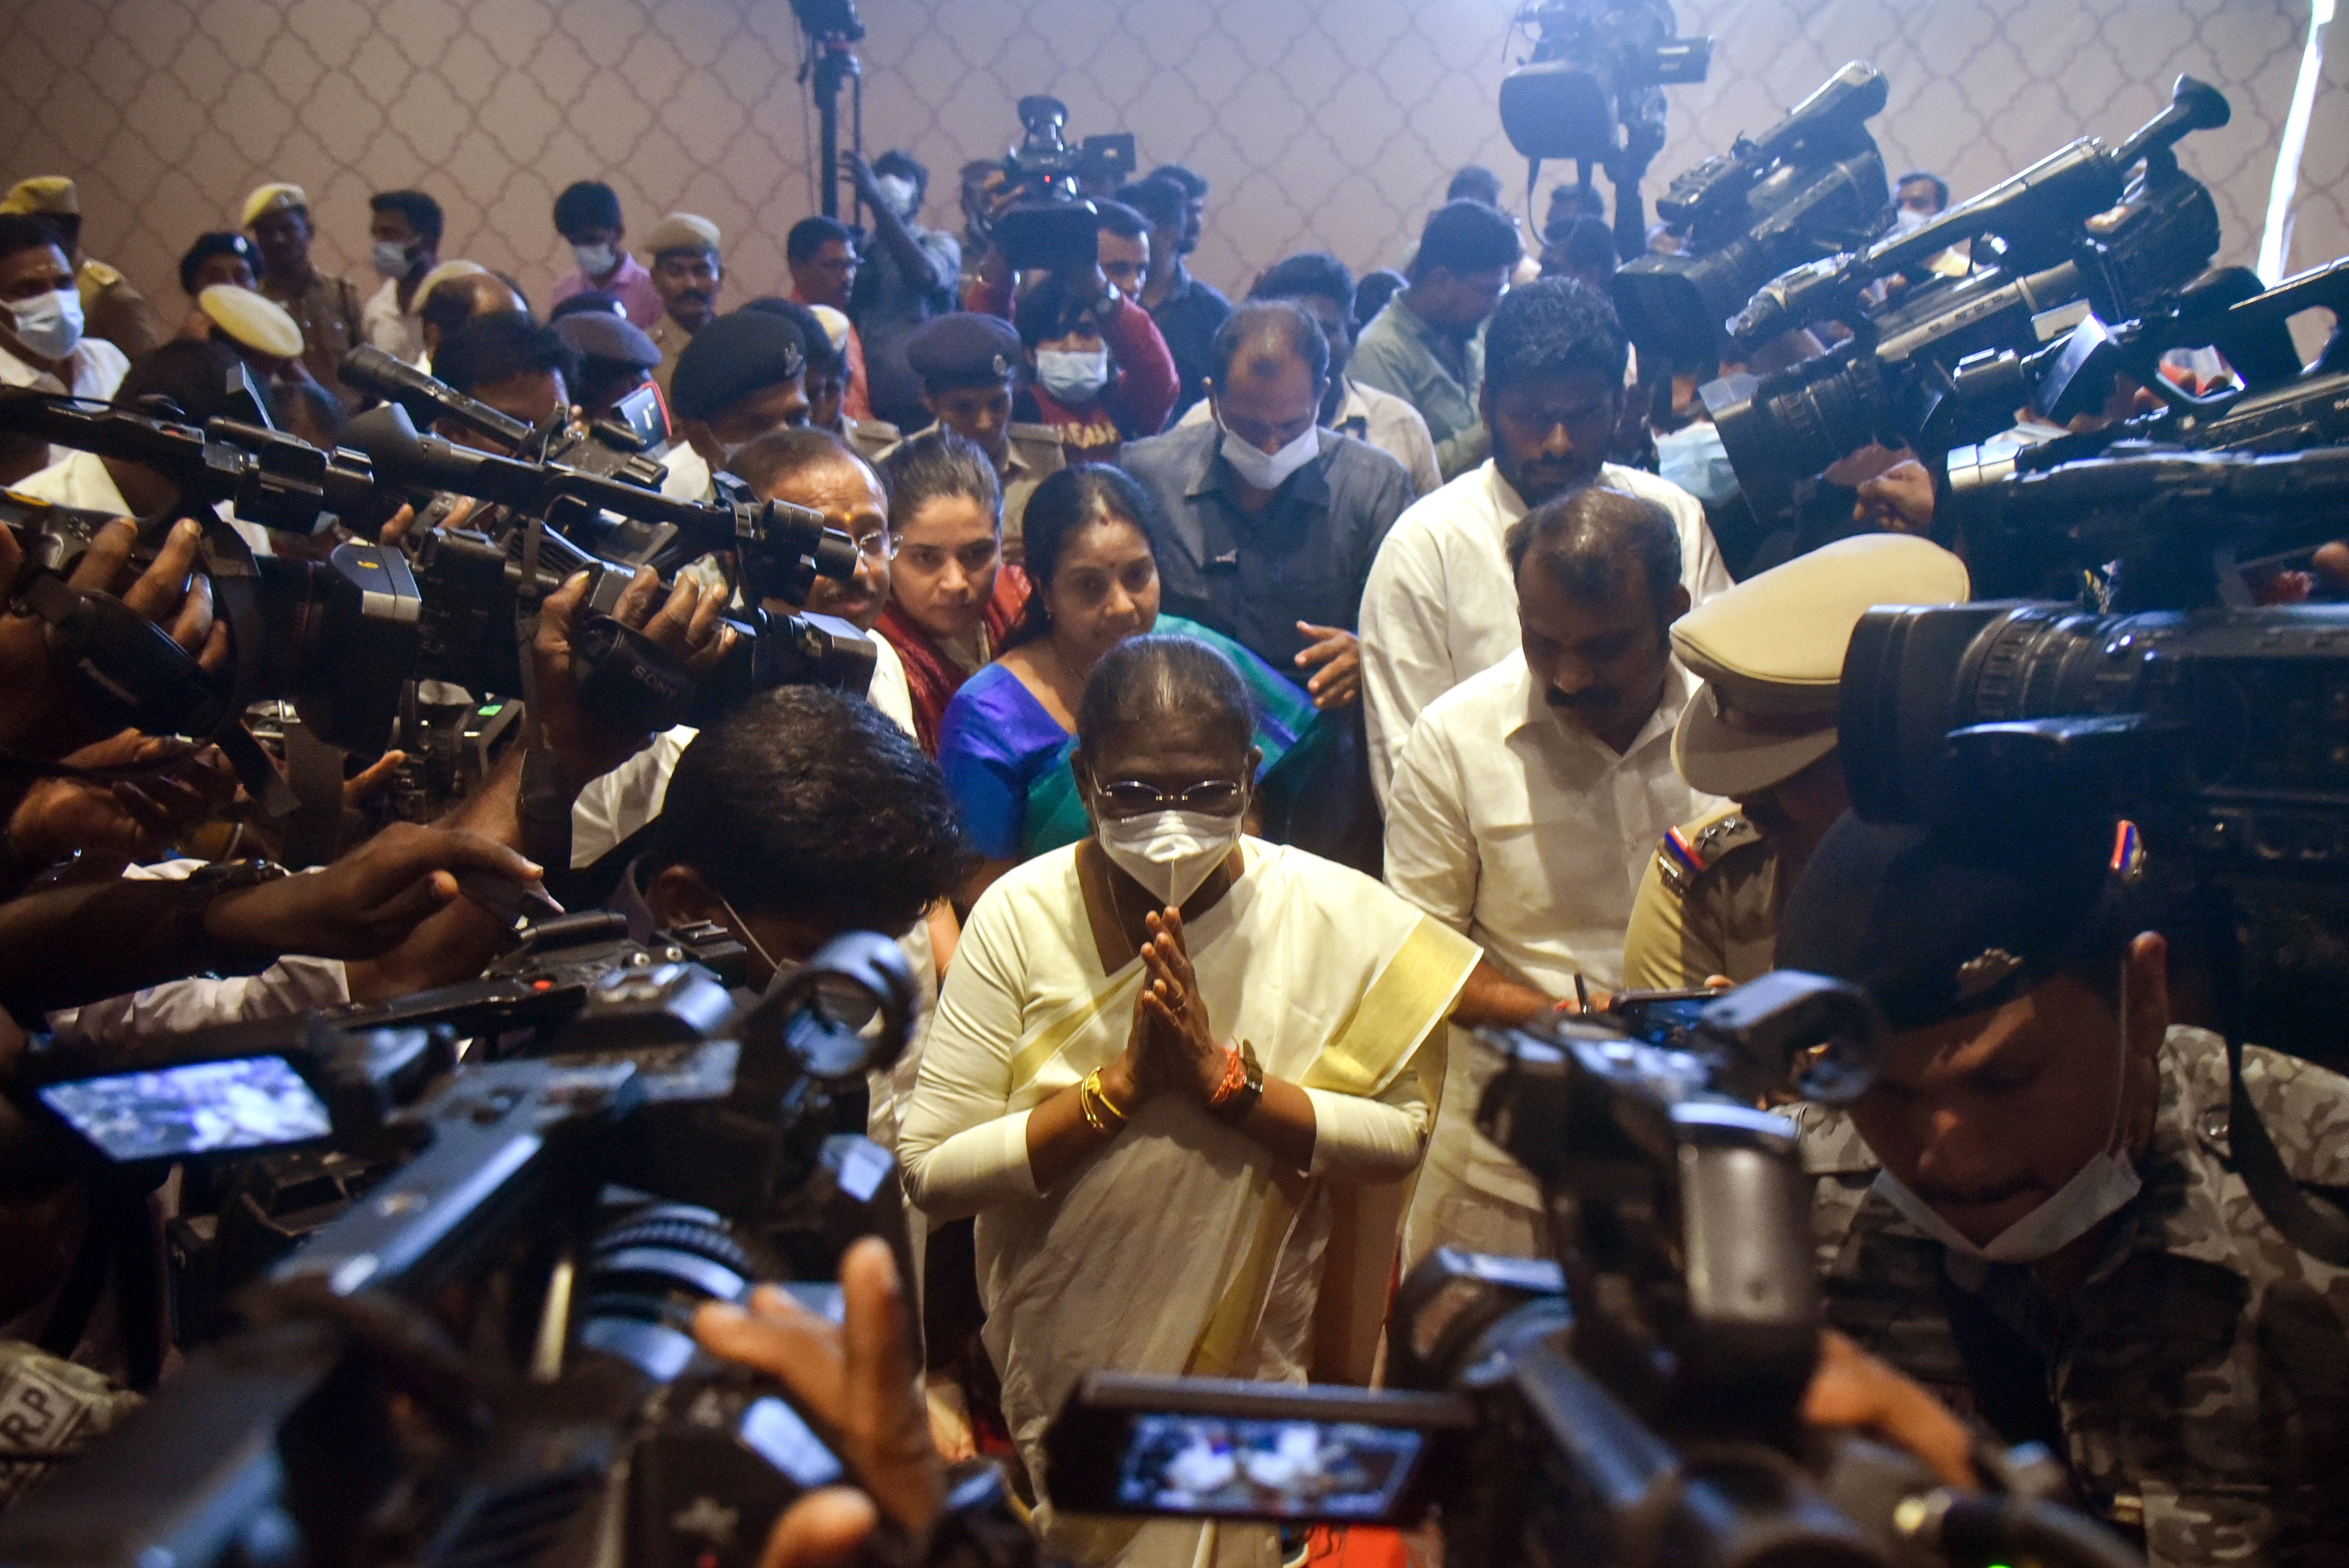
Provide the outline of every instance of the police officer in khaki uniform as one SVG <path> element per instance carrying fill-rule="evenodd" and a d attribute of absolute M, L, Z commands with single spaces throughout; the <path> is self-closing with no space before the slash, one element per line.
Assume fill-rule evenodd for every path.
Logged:
<path fill-rule="evenodd" d="M 1877 604 L 1944 604 L 1970 597 L 1967 571 L 1954 554 L 1910 535 L 1868 534 L 1837 542 L 1744 582 L 1685 614 L 1671 629 L 1675 654 L 1705 684 L 1682 714 L 1672 742 L 1674 765 L 1690 786 L 1733 802 L 1665 836 L 1643 875 L 1627 934 L 1623 983 L 1633 989 L 1693 989 L 1717 975 L 1740 983 L 1769 971 L 1783 898 L 1823 833 L 1848 806 L 1836 729 L 1840 675 L 1846 648 L 1860 615 Z"/>
<path fill-rule="evenodd" d="M 1004 500 L 1003 547 L 1007 561 L 1022 560 L 1022 522 L 1026 501 L 1043 480 L 1065 465 L 1059 432 L 1044 425 L 1011 421 L 1012 400 L 1024 356 L 1017 330 L 1002 318 L 988 314 L 957 312 L 933 318 L 913 331 L 905 343 L 908 364 L 923 379 L 922 403 L 937 423 L 968 438 L 988 453 L 1001 482 Z"/>
<path fill-rule="evenodd" d="M 653 376 L 665 399 L 670 396 L 677 362 L 696 334 L 718 315 L 715 303 L 724 277 L 720 229 L 711 221 L 692 213 L 670 212 L 651 229 L 641 248 L 666 308 L 647 334 L 663 356 Z"/>
<path fill-rule="evenodd" d="M 0 201 L 0 212 L 32 214 L 44 218 L 57 230 L 74 271 L 84 315 L 86 335 L 111 342 L 131 361 L 141 357 L 161 340 L 152 315 L 142 295 L 112 266 L 79 253 L 80 217 L 77 189 L 70 178 L 45 175 L 19 181 Z"/>
<path fill-rule="evenodd" d="M 352 348 L 365 342 L 362 302 L 356 287 L 346 278 L 318 272 L 308 258 L 312 232 L 306 194 L 299 186 L 276 181 L 255 188 L 242 209 L 241 224 L 250 232 L 264 263 L 257 291 L 284 307 L 292 315 L 305 338 L 304 361 L 315 379 L 353 408 L 365 399 L 339 380 L 339 365 Z"/>

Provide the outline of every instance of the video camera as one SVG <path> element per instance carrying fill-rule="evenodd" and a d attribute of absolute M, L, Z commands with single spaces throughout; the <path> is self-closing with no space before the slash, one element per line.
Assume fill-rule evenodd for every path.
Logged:
<path fill-rule="evenodd" d="M 1747 353 L 1793 329 L 1835 320 L 1853 334 L 1832 353 L 1760 379 L 1740 373 L 1709 384 L 1701 392 L 1742 485 L 1762 511 L 1783 500 L 1795 483 L 1873 440 L 1946 450 L 2001 430 L 2060 352 L 2049 346 L 2092 313 L 2112 322 L 2161 308 L 2204 273 L 2220 242 L 2219 218 L 2208 189 L 2178 168 L 2173 144 L 2192 130 L 2225 124 L 2230 112 L 2224 95 L 2188 76 L 2178 77 L 2170 105 L 2116 149 L 2086 137 L 1911 232 L 1781 273 L 1727 325 L 1731 339 Z M 1975 244 L 1975 269 L 1961 279 L 1934 278 L 1869 304 L 1874 286 L 1920 266 L 1929 256 L 1963 241 Z"/>
<path fill-rule="evenodd" d="M 189 1161 L 194 1190 L 252 1195 L 222 1174 L 322 1142 L 376 1166 L 321 1212 L 269 1215 L 275 1247 L 238 1254 L 257 1280 L 235 1295 L 244 1327 L 200 1348 L 147 1406 L 0 1523 L 0 1562 L 198 1567 L 260 1560 L 323 1563 L 636 1562 L 750 1568 L 776 1514 L 801 1492 L 854 1476 L 842 1436 L 774 1382 L 702 1356 L 689 1330 L 696 1305 L 746 1299 L 753 1279 L 782 1277 L 815 1309 L 837 1315 L 831 1270 L 852 1236 L 896 1229 L 890 1157 L 860 1136 L 864 1077 L 902 1049 L 915 996 L 896 945 L 871 933 L 840 937 L 744 1006 L 696 955 L 714 955 L 709 932 L 630 944 L 606 916 L 546 922 L 501 971 L 474 985 L 290 1023 L 161 1043 L 139 1058 L 36 1055 L 16 1092 L 112 1159 Z M 448 1071 L 452 1029 L 480 1036 L 464 1066 Z"/>
<path fill-rule="evenodd" d="M 1437 1511 L 1447 1560 L 1480 1564 L 1897 1564 L 2001 1561 L 2001 1547 L 2054 1563 L 2127 1563 L 2120 1542 L 2038 1498 L 2028 1462 L 1989 1456 L 2001 1495 L 1958 1497 L 1912 1459 L 1867 1439 L 1806 1430 L 1797 1413 L 1817 1358 L 1819 1301 L 1795 1124 L 1754 1104 L 1791 1091 L 1829 1105 L 1855 1097 L 1872 1073 L 1881 1027 L 1864 995 L 1818 977 L 1781 971 L 1715 997 L 1629 1000 L 1609 1015 L 1485 1035 L 1507 1060 L 1477 1107 L 1478 1126 L 1541 1182 L 1558 1262 L 1434 1253 L 1405 1280 L 1389 1320 L 1390 1392 L 1089 1374 L 1047 1434 L 1047 1488 L 1060 1511 L 1404 1524 Z"/>
<path fill-rule="evenodd" d="M 1018 200 L 992 222 L 994 232 L 1013 268 L 1081 272 L 1098 262 L 1097 211 L 1083 196 L 1083 187 L 1131 179 L 1136 168 L 1134 139 L 1129 132 L 1090 136 L 1072 150 L 1063 139 L 1068 109 L 1058 98 L 1034 94 L 1019 99 L 1016 108 L 1026 136 L 1005 158 L 1006 192 Z"/>
<path fill-rule="evenodd" d="M 517 694 L 536 603 L 580 569 L 596 573 L 574 664 L 587 699 L 613 720 L 649 728 L 709 718 L 753 690 L 811 680 L 862 691 L 874 665 L 870 639 L 844 621 L 752 610 L 738 622 L 735 648 L 720 669 L 699 677 L 607 614 L 638 562 L 668 573 L 715 549 L 736 555 L 749 596 L 802 601 L 815 574 L 848 579 L 856 568 L 855 545 L 808 509 L 754 500 L 726 476 L 717 502 L 674 500 L 658 492 L 658 465 L 620 449 L 604 434 L 536 433 L 554 460 L 500 457 L 417 434 L 403 407 L 391 402 L 354 418 L 332 453 L 262 428 L 217 418 L 203 429 L 38 392 L 0 389 L 0 428 L 151 468 L 173 482 L 203 531 L 199 559 L 230 632 L 232 664 L 218 676 L 110 595 L 72 588 L 65 580 L 108 518 L 10 498 L 0 508 L 26 556 L 9 597 L 47 620 L 55 662 L 90 709 L 125 727 L 222 743 L 268 815 L 288 815 L 295 802 L 238 721 L 256 702 L 290 701 L 306 729 L 327 746 L 374 756 L 388 739 L 409 679 L 440 678 L 479 693 Z M 338 521 L 372 533 L 409 492 L 421 501 L 451 490 L 495 502 L 474 529 L 420 529 L 406 552 L 353 540 L 316 559 L 256 553 L 210 503 L 250 504 L 279 531 L 307 539 Z M 513 421 L 406 367 L 378 378 L 478 428 L 511 438 Z M 140 549 L 150 558 L 170 517 L 150 521 Z M 361 351 L 348 368 L 363 381 L 379 370 Z"/>
<path fill-rule="evenodd" d="M 1718 355 L 1723 324 L 1764 282 L 1795 263 L 1849 249 L 1873 232 L 1889 198 L 1882 159 L 1865 123 L 1884 108 L 1889 88 L 1873 65 L 1853 60 L 1756 139 L 1740 137 L 1730 151 L 1709 158 L 1677 177 L 1657 204 L 1661 216 L 1687 229 L 1686 249 L 1675 255 L 1639 255 L 1615 273 L 1612 293 L 1626 332 L 1643 356 L 1685 366 L 1711 366 Z"/>
<path fill-rule="evenodd" d="M 1498 98 L 1503 127 L 1514 148 L 1528 160 L 1569 159 L 1584 166 L 1585 183 L 1592 165 L 1617 167 L 1628 150 L 1640 150 L 1640 169 L 1662 146 L 1665 107 L 1660 87 L 1704 81 L 1714 41 L 1710 37 L 1681 38 L 1668 0 L 1556 0 L 1519 11 L 1513 23 L 1537 38 L 1530 60 L 1504 78 Z"/>

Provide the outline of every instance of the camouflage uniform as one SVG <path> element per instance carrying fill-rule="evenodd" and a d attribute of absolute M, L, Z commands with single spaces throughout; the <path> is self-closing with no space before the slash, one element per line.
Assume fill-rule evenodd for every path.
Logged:
<path fill-rule="evenodd" d="M 1965 1412 L 1988 1414 L 1959 1347 L 1961 1323 L 1992 1320 L 2059 1419 L 2061 1445 L 2087 1507 L 2143 1540 L 2151 1564 L 2349 1563 L 2349 1273 L 2301 1254 L 2267 1225 L 2233 1167 L 2228 1142 L 2230 1086 L 2224 1043 L 2202 1030 L 2178 1026 L 2164 1044 L 2159 1109 L 2149 1146 L 2137 1161 L 2144 1189 L 2116 1217 L 2101 1255 L 2080 1289 L 2059 1305 L 2040 1290 L 2030 1268 L 1949 1256 L 1870 1190 L 1876 1164 L 1842 1117 L 1804 1107 L 1805 1163 L 1816 1179 L 1815 1217 L 1831 1323 Z M 2253 1047 L 2243 1052 L 2245 1082 L 2293 1179 L 2326 1196 L 2349 1187 L 2349 1081 L 2293 1057 Z"/>

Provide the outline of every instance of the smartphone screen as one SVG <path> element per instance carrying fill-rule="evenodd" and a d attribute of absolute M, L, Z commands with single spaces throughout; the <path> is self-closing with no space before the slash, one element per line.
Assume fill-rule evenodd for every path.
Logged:
<path fill-rule="evenodd" d="M 1428 1435 L 1421 1430 L 1342 1422 L 1236 1419 L 1198 1414 L 1137 1414 L 1121 1468 L 1116 1501 L 1134 1511 L 1290 1519 L 1373 1520 L 1388 1517 L 1423 1460 Z"/>
<path fill-rule="evenodd" d="M 175 1158 L 202 1152 L 265 1148 L 321 1139 L 332 1131 L 328 1109 L 283 1057 L 272 1056 L 231 1059 L 57 1083 L 37 1090 L 45 1104 L 110 1160 L 119 1162 Z"/>

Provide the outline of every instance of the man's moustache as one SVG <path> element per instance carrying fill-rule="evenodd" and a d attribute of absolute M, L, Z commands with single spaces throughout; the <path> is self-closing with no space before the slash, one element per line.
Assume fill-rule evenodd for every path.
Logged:
<path fill-rule="evenodd" d="M 1546 692 L 1546 700 L 1554 707 L 1571 712 L 1599 711 L 1616 705 L 1619 700 L 1619 695 L 1610 688 L 1592 688 L 1571 695 L 1551 688 Z"/>

